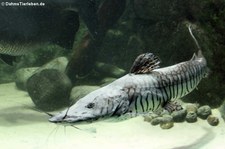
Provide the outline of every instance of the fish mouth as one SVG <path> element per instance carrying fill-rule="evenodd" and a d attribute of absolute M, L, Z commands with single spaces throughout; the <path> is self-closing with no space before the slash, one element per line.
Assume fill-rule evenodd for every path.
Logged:
<path fill-rule="evenodd" d="M 49 122 L 56 123 L 64 123 L 62 122 L 69 123 L 74 123 L 83 121 L 87 121 L 85 120 L 90 121 L 96 120 L 99 118 L 90 115 L 88 116 L 82 116 L 84 115 L 80 116 L 70 116 L 68 115 L 64 116 L 56 115 L 52 117 L 49 119 Z"/>
<path fill-rule="evenodd" d="M 56 123 L 60 123 L 65 122 L 72 123 L 80 121 L 82 121 L 82 119 L 76 116 L 70 117 L 60 118 L 56 116 L 54 116 L 50 118 L 49 121 L 49 122 Z"/>

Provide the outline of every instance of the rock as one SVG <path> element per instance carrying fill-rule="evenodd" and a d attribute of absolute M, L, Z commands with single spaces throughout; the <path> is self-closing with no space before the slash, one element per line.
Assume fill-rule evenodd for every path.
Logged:
<path fill-rule="evenodd" d="M 163 118 L 161 117 L 157 117 L 153 119 L 152 118 L 151 124 L 154 125 L 154 126 L 159 124 L 163 122 Z"/>
<path fill-rule="evenodd" d="M 144 121 L 149 122 L 151 122 L 153 119 L 153 117 L 149 116 L 144 116 Z"/>
<path fill-rule="evenodd" d="M 185 118 L 188 123 L 193 123 L 197 121 L 197 114 L 196 113 L 191 111 L 192 112 L 188 112 L 186 116 L 186 118 Z"/>
<path fill-rule="evenodd" d="M 211 115 L 212 111 L 211 113 L 211 108 L 207 105 L 203 106 L 202 106 L 198 108 L 197 113 L 198 117 L 203 119 L 207 119 L 208 116 Z"/>
<path fill-rule="evenodd" d="M 112 65 L 99 62 L 96 62 L 95 67 L 96 70 L 104 75 L 109 77 L 113 77 L 117 78 L 121 77 L 126 74 L 126 71 L 116 66 Z"/>
<path fill-rule="evenodd" d="M 40 109 L 45 111 L 49 111 L 58 109 L 69 105 L 70 103 L 69 97 L 72 86 L 70 79 L 63 73 L 57 70 L 53 69 L 46 69 L 42 71 L 35 74 L 28 79 L 27 84 L 27 90 L 34 104 Z"/>
<path fill-rule="evenodd" d="M 195 112 L 196 113 L 199 106 L 200 105 L 196 104 L 189 103 L 185 105 L 185 107 L 188 113 L 189 112 Z"/>
<path fill-rule="evenodd" d="M 212 126 L 217 126 L 219 123 L 219 119 L 217 117 L 210 115 L 209 115 L 207 119 L 207 122 Z"/>
<path fill-rule="evenodd" d="M 163 109 L 160 114 L 161 116 L 166 115 L 170 115 L 170 112 L 167 110 Z"/>
<path fill-rule="evenodd" d="M 187 113 L 186 109 L 182 109 L 182 110 L 172 112 L 171 115 L 173 117 L 173 121 L 176 122 L 183 122 L 185 120 Z"/>
<path fill-rule="evenodd" d="M 66 57 L 59 57 L 55 59 L 44 65 L 40 67 L 22 68 L 16 71 L 15 75 L 15 79 L 16 85 L 19 89 L 26 90 L 26 85 L 27 81 L 33 74 L 38 73 L 45 69 L 55 69 L 61 72 L 64 72 L 66 68 L 66 66 L 68 62 L 68 61 Z"/>
<path fill-rule="evenodd" d="M 219 109 L 221 116 L 225 122 L 225 100 L 223 103 L 219 108 Z"/>
<path fill-rule="evenodd" d="M 68 59 L 65 57 L 59 57 L 55 59 L 54 59 L 51 61 L 40 67 L 37 71 L 38 72 L 39 72 L 45 69 L 55 69 L 61 72 L 65 72 L 66 67 L 68 63 Z"/>
<path fill-rule="evenodd" d="M 163 115 L 162 119 L 163 117 L 162 123 L 173 122 L 173 117 L 170 115 Z"/>
<path fill-rule="evenodd" d="M 78 100 L 86 95 L 91 92 L 100 88 L 99 86 L 92 86 L 84 85 L 82 86 L 77 86 L 73 87 L 71 92 L 70 95 L 70 100 L 74 103 Z"/>
<path fill-rule="evenodd" d="M 174 122 L 164 122 L 160 124 L 160 127 L 163 129 L 169 129 L 173 127 L 174 126 Z"/>
<path fill-rule="evenodd" d="M 109 77 L 102 79 L 100 82 L 100 84 L 103 84 L 100 86 L 104 86 L 116 80 L 116 78 Z"/>
<path fill-rule="evenodd" d="M 153 113 L 149 113 L 149 115 L 144 115 L 144 121 L 151 122 L 154 118 L 159 117 L 157 114 Z"/>
<path fill-rule="evenodd" d="M 59 44 L 47 43 L 36 43 L 34 44 L 30 43 L 29 46 L 30 46 L 29 50 L 32 50 L 32 52 L 28 52 L 22 57 L 20 59 L 19 63 L 16 63 L 21 67 L 19 68 L 26 66 L 40 66 L 44 65 L 50 61 L 57 58 L 58 57 L 64 56 L 66 53 L 66 49 L 61 46 L 57 45 Z"/>
<path fill-rule="evenodd" d="M 39 69 L 39 67 L 32 67 L 30 68 L 22 68 L 16 71 L 15 76 L 15 81 L 17 88 L 21 89 L 22 90 L 26 90 L 26 83 L 29 78 L 34 74 L 37 69 Z"/>
<path fill-rule="evenodd" d="M 156 125 L 160 124 L 161 129 L 163 126 L 163 129 L 166 129 L 166 127 L 168 127 L 167 130 L 169 127 L 171 128 L 173 126 L 170 126 L 173 120 L 172 116 L 168 115 L 164 115 L 161 117 L 156 117 L 154 118 L 153 116 L 148 118 L 147 120 L 150 120 L 151 118 L 151 123 L 152 125 Z"/>

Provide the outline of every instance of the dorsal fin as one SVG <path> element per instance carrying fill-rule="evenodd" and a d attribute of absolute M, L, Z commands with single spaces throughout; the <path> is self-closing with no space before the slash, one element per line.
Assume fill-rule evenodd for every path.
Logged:
<path fill-rule="evenodd" d="M 159 68 L 160 61 L 159 58 L 151 53 L 144 53 L 146 54 L 142 54 L 137 57 L 134 62 L 130 70 L 130 73 L 139 74 L 144 74 L 149 73 L 153 70 L 157 68 Z"/>

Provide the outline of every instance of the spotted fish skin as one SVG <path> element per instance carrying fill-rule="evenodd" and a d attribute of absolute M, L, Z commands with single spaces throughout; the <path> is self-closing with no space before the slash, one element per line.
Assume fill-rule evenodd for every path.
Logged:
<path fill-rule="evenodd" d="M 189 93 L 194 90 L 201 80 L 203 78 L 207 75 L 207 67 L 206 61 L 200 51 L 196 57 L 195 53 L 191 60 L 167 67 L 163 68 L 155 69 L 148 73 L 143 74 L 139 74 L 131 73 L 124 76 L 120 78 L 108 85 L 93 92 L 82 98 L 76 103 L 72 106 L 49 119 L 50 122 L 75 122 L 90 119 L 94 119 L 105 116 L 120 115 L 127 113 L 127 112 L 140 113 L 151 111 L 154 111 L 162 107 L 167 103 L 172 100 L 183 97 Z"/>

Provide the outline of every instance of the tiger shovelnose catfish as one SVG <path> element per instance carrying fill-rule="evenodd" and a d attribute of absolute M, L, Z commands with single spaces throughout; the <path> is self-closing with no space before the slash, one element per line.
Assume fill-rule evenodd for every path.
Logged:
<path fill-rule="evenodd" d="M 51 122 L 68 122 L 70 123 L 92 119 L 96 119 L 101 117 L 118 115 L 122 115 L 126 113 L 133 113 L 137 114 L 146 113 L 150 111 L 156 111 L 157 109 L 165 107 L 176 99 L 180 98 L 186 95 L 196 88 L 199 83 L 207 74 L 208 70 L 206 60 L 200 50 L 197 55 L 195 53 L 191 59 L 191 60 L 167 67 L 163 68 L 159 68 L 159 59 L 151 53 L 143 54 L 137 57 L 130 71 L 130 73 L 116 80 L 110 84 L 97 90 L 90 93 L 76 102 L 76 103 L 67 109 L 55 115 L 48 120 Z"/>

